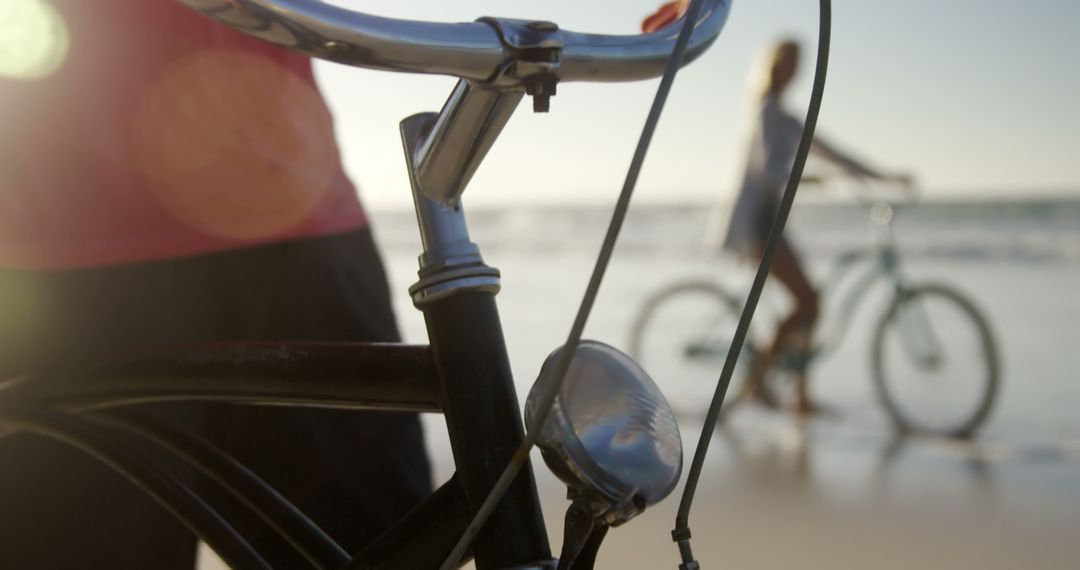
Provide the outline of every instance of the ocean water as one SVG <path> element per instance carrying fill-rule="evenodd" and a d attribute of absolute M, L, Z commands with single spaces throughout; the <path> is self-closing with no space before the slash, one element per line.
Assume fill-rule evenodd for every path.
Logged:
<path fill-rule="evenodd" d="M 979 307 L 993 329 L 1002 363 L 1001 390 L 983 434 L 1013 440 L 1074 439 L 1080 437 L 1080 420 L 1074 410 L 1080 394 L 1080 200 L 934 202 L 903 205 L 894 209 L 893 231 L 909 281 L 945 283 L 963 292 Z M 469 211 L 470 229 L 487 262 L 503 271 L 503 285 L 499 305 L 520 397 L 524 397 L 544 358 L 566 339 L 610 216 L 609 209 L 596 207 L 544 207 Z M 585 336 L 626 348 L 630 324 L 647 295 L 672 282 L 692 278 L 718 282 L 739 298 L 745 298 L 753 267 L 715 252 L 706 239 L 716 215 L 707 203 L 635 207 L 628 219 Z M 816 362 L 812 370 L 815 395 L 838 407 L 850 425 L 871 430 L 887 430 L 885 418 L 873 396 L 870 380 L 870 332 L 886 307 L 886 292 L 880 288 L 860 305 L 839 349 Z M 865 205 L 846 203 L 796 203 L 788 233 L 801 253 L 814 279 L 822 279 L 837 256 L 848 250 L 872 246 L 876 235 Z M 400 323 L 408 341 L 426 342 L 422 318 L 411 305 L 405 290 L 414 281 L 419 242 L 412 212 L 374 212 L 374 223 L 389 271 Z M 782 292 L 768 287 L 755 326 L 766 334 L 772 316 L 783 311 L 787 300 Z M 830 314 L 830 297 L 826 294 L 824 312 Z"/>

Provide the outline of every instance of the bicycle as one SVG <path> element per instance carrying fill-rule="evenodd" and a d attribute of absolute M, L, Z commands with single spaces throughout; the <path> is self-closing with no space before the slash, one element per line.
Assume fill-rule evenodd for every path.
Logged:
<path fill-rule="evenodd" d="M 494 298 L 500 287 L 498 270 L 487 265 L 469 236 L 460 197 L 474 172 L 521 101 L 531 95 L 535 111 L 546 111 L 558 81 L 620 82 L 658 77 L 700 56 L 718 36 L 731 9 L 729 0 L 696 0 L 677 37 L 668 30 L 635 36 L 604 36 L 563 31 L 550 22 L 486 18 L 467 24 L 444 24 L 373 17 L 311 0 L 180 0 L 204 14 L 260 38 L 320 58 L 356 66 L 393 71 L 450 75 L 460 78 L 440 113 L 413 114 L 400 125 L 423 248 L 418 282 L 409 289 L 415 305 L 424 313 L 430 345 L 245 343 L 179 349 L 79 371 L 0 380 L 0 437 L 16 428 L 68 443 L 102 460 L 157 499 L 235 569 L 272 567 L 229 522 L 250 511 L 319 569 L 457 567 L 472 558 L 480 569 L 590 568 L 608 526 L 621 524 L 672 491 L 682 468 L 682 449 L 670 410 L 641 370 L 605 344 L 581 342 L 571 364 L 604 368 L 602 393 L 623 394 L 617 406 L 561 391 L 549 422 L 539 421 L 545 459 L 568 484 L 572 498 L 560 562 L 552 557 L 528 456 L 515 456 L 525 436 Z M 347 553 L 309 519 L 237 461 L 192 434 L 128 408 L 136 404 L 168 401 L 204 401 L 441 413 L 445 415 L 457 471 L 452 479 L 360 553 Z M 235 503 L 204 497 L 149 458 L 153 449 L 191 467 L 238 499 Z M 505 465 L 523 465 L 474 538 L 469 525 L 498 484 Z M 572 368 L 563 387 L 590 388 Z M 582 401 L 590 414 L 590 424 L 574 423 Z M 542 400 L 527 412 L 548 414 Z M 468 551 L 457 555 L 464 535 Z M 635 462 L 631 474 L 620 460 Z M 539 385 L 552 380 L 542 372 Z M 624 427 L 634 435 L 627 444 Z"/>
<path fill-rule="evenodd" d="M 872 247 L 854 249 L 838 256 L 821 289 L 826 309 L 839 284 L 854 280 L 833 311 L 826 310 L 815 346 L 808 350 L 786 349 L 777 357 L 766 375 L 766 386 L 775 386 L 774 378 L 784 372 L 803 370 L 814 360 L 833 351 L 845 337 L 857 309 L 877 285 L 884 283 L 890 294 L 885 311 L 878 318 L 871 340 L 872 376 L 876 395 L 897 431 L 971 437 L 990 415 L 998 389 L 1000 370 L 998 351 L 990 326 L 973 301 L 950 285 L 938 283 L 911 283 L 905 278 L 892 227 L 896 205 L 873 201 L 867 205 L 878 238 Z M 648 297 L 631 325 L 629 353 L 661 380 L 667 394 L 694 389 L 698 383 L 708 388 L 725 356 L 741 309 L 739 298 L 713 280 L 691 279 L 665 286 Z M 724 404 L 724 415 L 751 397 L 753 387 L 740 385 L 759 350 L 749 337 L 740 352 L 736 379 L 732 380 L 733 397 Z"/>

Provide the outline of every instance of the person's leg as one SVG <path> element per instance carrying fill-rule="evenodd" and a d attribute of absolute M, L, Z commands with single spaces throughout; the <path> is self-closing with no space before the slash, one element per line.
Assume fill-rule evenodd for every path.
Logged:
<path fill-rule="evenodd" d="M 773 341 L 767 349 L 758 355 L 751 367 L 750 380 L 747 384 L 758 399 L 767 405 L 776 406 L 776 400 L 767 389 L 764 382 L 765 376 L 776 360 L 784 351 L 791 350 L 806 352 L 812 348 L 812 334 L 819 310 L 819 296 L 804 272 L 799 257 L 786 239 L 782 239 L 777 248 L 770 271 L 770 276 L 778 280 L 792 296 L 795 304 L 793 309 L 778 325 Z M 796 372 L 796 385 L 797 407 L 800 412 L 810 412 L 815 408 L 809 396 L 806 370 Z"/>
<path fill-rule="evenodd" d="M 815 413 L 819 408 L 809 396 L 807 371 L 805 363 L 813 346 L 813 332 L 819 312 L 819 295 L 810 283 L 797 255 L 785 239 L 777 250 L 777 259 L 783 260 L 774 267 L 774 274 L 785 286 L 794 297 L 795 307 L 779 326 L 771 351 L 776 356 L 784 350 L 795 351 L 803 362 L 795 372 L 796 390 L 796 411 L 803 414 Z"/>

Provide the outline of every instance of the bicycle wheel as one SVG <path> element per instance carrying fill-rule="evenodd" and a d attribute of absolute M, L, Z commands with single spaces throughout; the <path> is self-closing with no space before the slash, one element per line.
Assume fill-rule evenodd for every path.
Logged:
<path fill-rule="evenodd" d="M 739 317 L 739 302 L 713 283 L 692 281 L 674 284 L 659 291 L 646 300 L 631 329 L 630 353 L 654 379 L 671 404 L 677 415 L 688 417 L 703 417 L 712 398 L 733 338 Z M 754 351 L 748 338 L 732 378 L 722 410 L 726 412 L 739 401 L 743 382 Z"/>
<path fill-rule="evenodd" d="M 904 431 L 926 432 L 958 437 L 971 436 L 987 417 L 993 405 L 999 381 L 999 365 L 997 349 L 988 324 L 971 301 L 951 288 L 934 284 L 910 288 L 898 296 L 878 324 L 873 341 L 873 368 L 878 396 L 897 428 Z"/>

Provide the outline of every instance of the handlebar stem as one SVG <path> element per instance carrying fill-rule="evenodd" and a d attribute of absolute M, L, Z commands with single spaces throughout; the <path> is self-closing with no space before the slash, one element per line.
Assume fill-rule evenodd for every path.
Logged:
<path fill-rule="evenodd" d="M 452 204 L 457 202 L 471 178 L 518 106 L 525 93 L 519 89 L 498 89 L 489 85 L 460 79 L 433 124 L 414 142 L 415 148 L 405 150 L 413 156 L 410 168 L 421 193 L 442 204 Z"/>
<path fill-rule="evenodd" d="M 413 193 L 414 204 L 424 250 L 420 257 L 419 281 L 409 289 L 415 306 L 422 308 L 451 295 L 469 291 L 496 294 L 500 288 L 500 272 L 484 263 L 478 247 L 470 239 L 462 205 L 458 202 L 453 204 L 442 203 L 424 195 L 419 186 L 414 152 L 422 143 L 422 134 L 431 130 L 440 116 L 434 113 L 422 113 L 406 118 L 401 124 L 401 132 Z"/>

